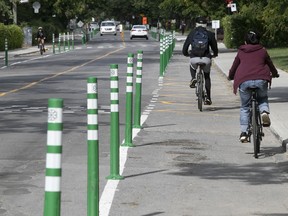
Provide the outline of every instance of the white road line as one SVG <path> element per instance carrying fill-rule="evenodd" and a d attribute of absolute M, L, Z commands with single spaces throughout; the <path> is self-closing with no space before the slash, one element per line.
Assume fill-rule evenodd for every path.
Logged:
<path fill-rule="evenodd" d="M 109 214 L 116 190 L 120 180 L 108 180 L 106 184 L 100 199 L 99 206 L 99 210 L 100 216 L 109 216 Z M 120 150 L 120 168 L 119 173 L 121 176 L 124 170 L 126 161 L 127 161 L 128 151 L 129 148 L 125 147 L 121 147 Z M 146 121 L 151 111 L 151 107 L 155 107 L 154 106 L 153 104 L 149 104 L 146 110 L 144 110 L 142 115 L 141 116 L 141 120 L 140 122 L 142 126 L 145 121 Z M 135 138 L 140 131 L 140 129 L 138 129 L 134 128 L 132 134 L 132 140 Z M 158 91 L 162 88 L 158 88 L 158 89 L 152 92 L 156 94 L 152 96 L 154 97 L 154 98 L 159 96 Z"/>

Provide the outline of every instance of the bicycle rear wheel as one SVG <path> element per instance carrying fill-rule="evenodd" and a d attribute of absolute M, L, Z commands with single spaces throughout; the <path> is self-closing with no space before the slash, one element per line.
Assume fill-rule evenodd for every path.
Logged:
<path fill-rule="evenodd" d="M 198 98 L 198 108 L 202 113 L 203 97 L 203 73 L 202 75 L 201 70 L 198 74 L 197 80 L 198 96 L 197 94 Z"/>
<path fill-rule="evenodd" d="M 254 153 L 254 157 L 257 158 L 258 158 L 258 154 L 260 151 L 261 134 L 258 132 L 260 132 L 258 122 L 258 117 L 257 112 L 256 101 L 252 101 L 252 133 L 253 137 Z"/>
<path fill-rule="evenodd" d="M 41 44 L 39 45 L 40 53 L 42 56 L 43 54 L 43 45 Z"/>

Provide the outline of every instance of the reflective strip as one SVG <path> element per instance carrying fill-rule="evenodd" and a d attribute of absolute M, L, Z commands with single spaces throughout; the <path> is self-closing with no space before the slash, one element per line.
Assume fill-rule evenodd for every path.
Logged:
<path fill-rule="evenodd" d="M 133 83 L 133 77 L 129 76 L 127 76 L 127 78 L 126 82 L 129 83 Z"/>
<path fill-rule="evenodd" d="M 87 139 L 90 140 L 98 140 L 98 130 L 88 130 L 87 135 Z"/>
<path fill-rule="evenodd" d="M 111 112 L 119 112 L 119 108 L 118 104 L 111 104 L 110 109 Z"/>
<path fill-rule="evenodd" d="M 92 125 L 94 125 L 98 123 L 98 115 L 96 114 L 90 114 L 88 115 L 87 124 Z"/>
<path fill-rule="evenodd" d="M 97 109 L 98 105 L 97 107 L 97 99 L 87 99 L 87 109 Z"/>
<path fill-rule="evenodd" d="M 114 80 L 110 81 L 110 87 L 113 88 L 118 88 L 118 81 L 112 81 Z"/>
<path fill-rule="evenodd" d="M 45 179 L 45 191 L 48 192 L 60 192 L 60 188 L 61 184 L 60 186 L 61 177 L 50 176 L 46 176 Z"/>
<path fill-rule="evenodd" d="M 115 69 L 110 69 L 110 76 L 113 77 L 117 77 L 118 75 L 118 69 L 114 68 Z"/>
<path fill-rule="evenodd" d="M 133 63 L 133 57 L 128 57 L 127 60 L 128 65 L 129 64 Z"/>
<path fill-rule="evenodd" d="M 133 87 L 131 86 L 126 86 L 126 92 L 133 92 Z"/>
<path fill-rule="evenodd" d="M 56 169 L 60 169 L 61 167 L 61 154 L 59 154 L 47 153 L 46 156 L 46 168 Z"/>
<path fill-rule="evenodd" d="M 142 62 L 138 61 L 137 63 L 137 67 L 142 67 Z"/>
<path fill-rule="evenodd" d="M 137 70 L 136 73 L 136 75 L 142 75 L 142 70 Z"/>
<path fill-rule="evenodd" d="M 136 83 L 142 83 L 142 78 L 136 78 Z"/>
<path fill-rule="evenodd" d="M 62 131 L 49 131 L 48 129 L 47 134 L 47 145 L 50 146 L 62 146 Z"/>
<path fill-rule="evenodd" d="M 111 92 L 110 95 L 111 100 L 118 100 L 119 99 L 118 95 L 120 94 L 118 93 Z"/>
<path fill-rule="evenodd" d="M 87 86 L 87 93 L 89 94 L 93 94 L 97 93 L 97 84 L 95 83 L 88 83 Z"/>
<path fill-rule="evenodd" d="M 62 123 L 62 108 L 48 108 L 48 123 Z"/>
<path fill-rule="evenodd" d="M 128 75 L 129 74 L 133 74 L 133 67 L 128 67 L 127 70 Z"/>

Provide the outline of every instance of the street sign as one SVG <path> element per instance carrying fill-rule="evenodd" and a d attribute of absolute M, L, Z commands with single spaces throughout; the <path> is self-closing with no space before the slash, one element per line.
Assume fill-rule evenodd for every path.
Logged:
<path fill-rule="evenodd" d="M 81 28 L 84 24 L 82 21 L 79 21 L 77 24 L 77 26 Z"/>
<path fill-rule="evenodd" d="M 232 3 L 231 6 L 231 10 L 232 12 L 236 12 L 237 11 L 236 4 L 237 3 Z"/>
<path fill-rule="evenodd" d="M 212 20 L 212 27 L 213 29 L 217 29 L 220 28 L 220 20 Z"/>
<path fill-rule="evenodd" d="M 33 6 L 34 9 L 34 13 L 39 13 L 39 8 L 40 10 L 41 4 L 40 3 L 36 1 L 37 2 L 34 2 L 32 6 Z"/>

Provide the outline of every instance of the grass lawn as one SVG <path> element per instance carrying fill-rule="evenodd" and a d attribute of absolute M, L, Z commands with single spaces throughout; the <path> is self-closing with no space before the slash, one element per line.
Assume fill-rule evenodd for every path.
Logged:
<path fill-rule="evenodd" d="M 270 56 L 273 62 L 276 67 L 285 71 L 288 72 L 288 48 L 275 48 L 271 49 L 267 49 Z"/>

